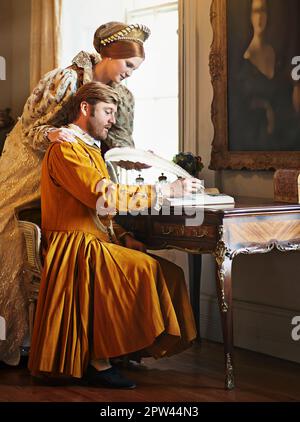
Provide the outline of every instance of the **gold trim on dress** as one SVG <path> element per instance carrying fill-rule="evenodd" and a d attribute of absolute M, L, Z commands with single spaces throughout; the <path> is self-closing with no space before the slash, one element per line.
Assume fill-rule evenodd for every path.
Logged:
<path fill-rule="evenodd" d="M 136 42 L 142 45 L 143 45 L 143 42 L 147 40 L 150 35 L 151 31 L 150 30 L 147 26 L 140 24 L 132 24 L 106 38 L 102 39 L 100 39 L 100 44 L 104 46 L 105 46 L 114 42 L 122 40 L 127 40 Z"/>

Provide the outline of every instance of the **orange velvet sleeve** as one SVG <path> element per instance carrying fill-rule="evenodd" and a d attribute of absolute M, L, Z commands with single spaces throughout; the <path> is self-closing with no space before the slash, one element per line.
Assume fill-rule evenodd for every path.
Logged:
<path fill-rule="evenodd" d="M 115 215 L 117 213 L 139 212 L 149 208 L 156 204 L 157 197 L 155 187 L 151 185 L 126 185 L 116 184 L 110 181 L 106 166 L 102 158 L 96 167 L 89 155 L 80 144 L 70 143 L 65 142 L 51 146 L 51 150 L 48 156 L 48 167 L 52 179 L 89 208 L 96 209 L 99 216 Z"/>

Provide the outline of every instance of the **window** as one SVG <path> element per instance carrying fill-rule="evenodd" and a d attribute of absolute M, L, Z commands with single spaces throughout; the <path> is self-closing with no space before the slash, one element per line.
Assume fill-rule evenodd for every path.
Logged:
<path fill-rule="evenodd" d="M 127 19 L 128 23 L 140 22 L 148 26 L 151 30 L 151 35 L 145 44 L 146 60 L 134 75 L 134 76 L 127 80 L 127 86 L 135 94 L 135 116 L 133 137 L 137 148 L 154 151 L 158 155 L 170 160 L 178 151 L 179 142 L 178 135 L 178 61 L 178 6 L 177 1 L 168 2 L 143 0 L 135 0 L 132 5 L 136 8 L 127 10 Z M 161 173 L 159 169 L 149 169 L 142 172 L 146 183 L 150 183 L 157 179 Z M 136 172 L 132 172 L 127 181 L 132 182 L 136 176 Z M 171 175 L 167 175 L 170 180 Z"/>
<path fill-rule="evenodd" d="M 136 104 L 135 108 L 134 139 L 137 148 L 149 149 L 165 158 L 170 159 L 178 152 L 178 36 L 177 32 L 178 26 L 178 9 L 177 2 L 172 2 L 142 9 L 131 10 L 127 12 L 128 23 L 141 22 L 151 28 L 151 36 L 145 44 L 146 60 L 132 78 L 128 79 L 127 83 L 130 90 L 134 93 Z"/>
<path fill-rule="evenodd" d="M 178 152 L 179 141 L 178 136 L 178 6 L 177 1 L 157 0 L 115 0 L 111 3 L 98 0 L 63 0 L 62 29 L 62 66 L 68 66 L 73 58 L 80 50 L 93 51 L 92 42 L 95 29 L 103 23 L 109 21 L 124 21 L 129 23 L 143 23 L 151 28 L 151 36 L 145 44 L 146 60 L 126 83 L 134 95 L 135 101 L 134 139 L 136 147 L 146 150 L 151 150 L 169 160 Z M 149 170 L 143 171 L 143 176 L 147 182 L 152 182 L 160 174 L 159 170 Z M 138 175 L 133 171 L 128 180 L 129 182 Z M 84 1 L 84 8 L 81 6 Z"/>
<path fill-rule="evenodd" d="M 125 21 L 126 17 L 126 4 L 129 0 L 113 0 L 110 2 L 102 0 L 62 0 L 62 30 L 61 37 L 62 41 L 61 52 L 61 58 L 60 63 L 62 67 L 69 66 L 73 57 L 82 50 L 90 52 L 94 52 L 93 43 L 93 36 L 96 29 L 103 23 L 111 21 Z"/>

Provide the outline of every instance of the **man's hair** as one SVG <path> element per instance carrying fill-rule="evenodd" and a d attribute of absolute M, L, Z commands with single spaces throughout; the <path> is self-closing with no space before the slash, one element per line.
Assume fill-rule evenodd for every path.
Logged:
<path fill-rule="evenodd" d="M 110 103 L 114 104 L 118 106 L 120 100 L 118 94 L 114 89 L 109 86 L 99 82 L 91 82 L 86 84 L 79 88 L 79 89 L 72 99 L 69 110 L 68 117 L 68 121 L 72 122 L 77 119 L 80 113 L 80 106 L 82 102 L 86 102 L 92 106 L 92 116 L 94 111 L 94 107 L 98 102 Z"/>

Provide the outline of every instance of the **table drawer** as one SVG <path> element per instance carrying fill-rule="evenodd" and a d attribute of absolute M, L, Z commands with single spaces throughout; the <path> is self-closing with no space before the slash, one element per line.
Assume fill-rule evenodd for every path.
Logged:
<path fill-rule="evenodd" d="M 204 225 L 196 227 L 197 226 L 182 226 L 175 224 L 166 223 L 160 222 L 153 222 L 152 229 L 152 236 L 166 237 L 173 238 L 185 238 L 189 239 L 191 238 L 202 239 L 200 238 L 215 239 L 216 237 L 216 227 L 212 226 L 206 226 Z"/>

